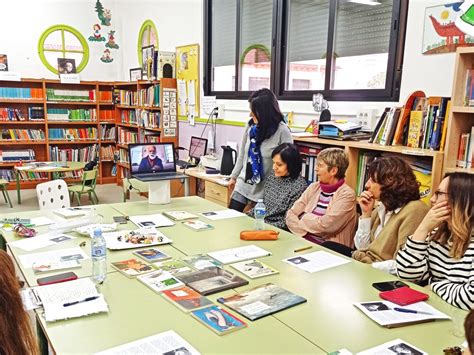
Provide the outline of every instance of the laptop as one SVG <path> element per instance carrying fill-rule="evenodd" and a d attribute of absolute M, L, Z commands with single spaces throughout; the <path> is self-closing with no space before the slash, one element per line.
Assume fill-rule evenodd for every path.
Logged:
<path fill-rule="evenodd" d="M 190 140 L 189 155 L 189 160 L 187 161 L 181 160 L 177 160 L 176 165 L 182 168 L 188 168 L 197 166 L 200 160 L 200 158 L 206 154 L 208 142 L 208 139 L 199 137 L 192 136 Z"/>
<path fill-rule="evenodd" d="M 176 168 L 174 156 L 174 147 L 173 143 L 139 143 L 137 144 L 129 144 L 129 158 L 132 177 L 142 181 L 154 181 L 175 179 L 182 178 L 186 178 L 186 175 L 176 172 Z"/>

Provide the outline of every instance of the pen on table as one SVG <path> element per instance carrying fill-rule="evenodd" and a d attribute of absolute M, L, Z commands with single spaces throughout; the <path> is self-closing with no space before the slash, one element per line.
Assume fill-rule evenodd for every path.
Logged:
<path fill-rule="evenodd" d="M 427 312 L 421 311 L 410 309 L 396 307 L 392 308 L 396 311 L 406 313 L 424 314 L 427 315 L 434 315 L 434 314 Z"/>
<path fill-rule="evenodd" d="M 99 298 L 101 296 L 90 296 L 92 297 L 88 297 L 82 300 L 72 302 L 64 303 L 63 306 L 66 307 L 74 305 L 81 303 L 82 303 L 94 300 Z"/>
<path fill-rule="evenodd" d="M 306 246 L 308 247 L 298 248 L 300 249 L 295 249 L 294 252 L 299 252 L 311 249 L 313 247 L 311 246 Z"/>

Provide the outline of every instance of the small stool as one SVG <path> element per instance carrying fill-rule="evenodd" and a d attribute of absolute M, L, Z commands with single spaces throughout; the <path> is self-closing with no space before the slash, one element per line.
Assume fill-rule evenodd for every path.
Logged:
<path fill-rule="evenodd" d="M 12 203 L 9 196 L 7 188 L 8 188 L 8 181 L 4 179 L 0 179 L 0 189 L 2 192 L 6 203 L 8 203 L 11 208 L 13 208 Z"/>

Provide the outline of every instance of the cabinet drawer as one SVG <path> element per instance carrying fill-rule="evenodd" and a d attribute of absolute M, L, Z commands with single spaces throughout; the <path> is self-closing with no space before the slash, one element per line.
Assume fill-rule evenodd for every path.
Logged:
<path fill-rule="evenodd" d="M 208 199 L 208 198 L 214 200 L 219 201 L 226 204 L 228 203 L 228 189 L 226 186 L 222 186 L 213 182 L 207 181 L 205 181 L 205 198 Z"/>

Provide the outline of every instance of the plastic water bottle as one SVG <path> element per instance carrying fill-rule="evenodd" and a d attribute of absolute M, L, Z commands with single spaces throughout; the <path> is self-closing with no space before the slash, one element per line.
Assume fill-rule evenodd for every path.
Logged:
<path fill-rule="evenodd" d="M 102 283 L 106 278 L 107 273 L 106 252 L 106 243 L 104 237 L 102 236 L 102 232 L 100 228 L 96 228 L 94 231 L 91 243 L 92 272 L 92 278 L 94 282 L 98 283 Z"/>
<path fill-rule="evenodd" d="M 264 221 L 266 214 L 266 208 L 263 202 L 263 199 L 259 199 L 256 205 L 255 204 L 254 212 L 255 224 L 254 226 L 255 230 L 261 230 L 265 229 L 265 221 Z"/>

